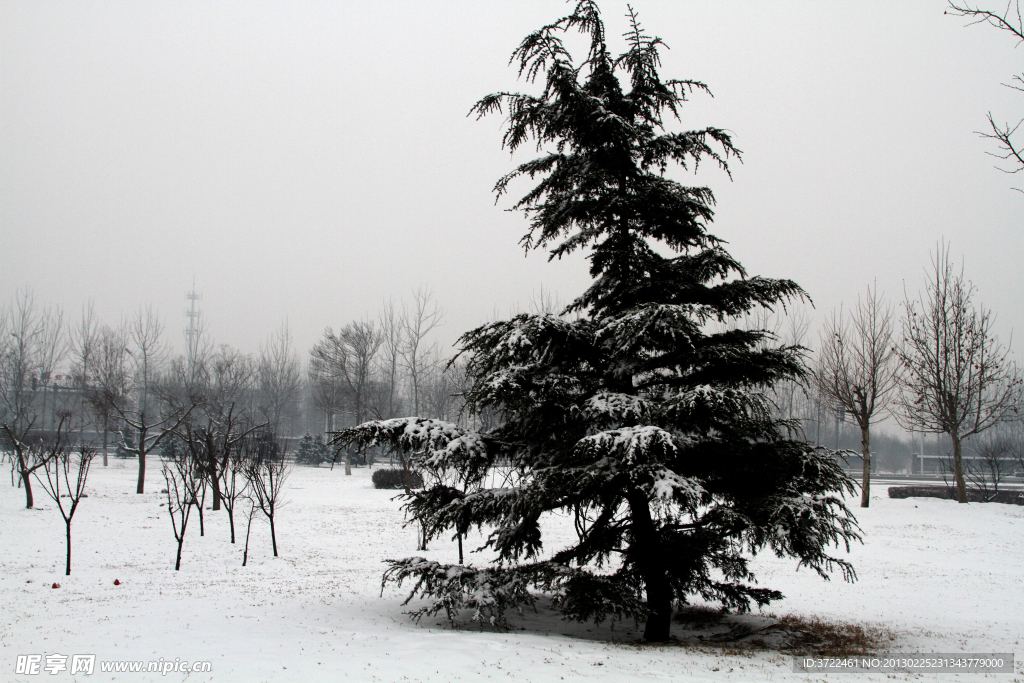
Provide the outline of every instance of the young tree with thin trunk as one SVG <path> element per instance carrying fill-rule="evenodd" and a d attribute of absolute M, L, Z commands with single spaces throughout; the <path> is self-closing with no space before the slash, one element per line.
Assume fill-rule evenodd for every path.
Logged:
<path fill-rule="evenodd" d="M 248 553 L 252 522 L 256 511 L 256 504 L 254 498 L 250 496 L 245 497 L 250 503 L 250 510 L 247 519 L 247 525 L 245 543 L 243 554 L 243 561 L 242 565 L 244 568 L 247 564 Z"/>
<path fill-rule="evenodd" d="M 40 484 L 56 505 L 65 523 L 66 531 L 66 575 L 71 575 L 71 536 L 72 520 L 81 500 L 85 495 L 85 487 L 91 463 L 96 453 L 93 448 L 80 444 L 76 453 L 59 440 L 54 443 L 50 457 L 46 458 L 42 468 L 43 476 L 35 475 Z"/>
<path fill-rule="evenodd" d="M 65 429 L 67 416 L 62 414 L 53 434 L 44 436 L 34 433 L 34 423 L 30 422 L 22 434 L 15 432 L 9 424 L 2 425 L 2 434 L 4 438 L 0 442 L 7 441 L 5 445 L 11 449 L 12 465 L 16 470 L 26 495 L 26 509 L 32 509 L 34 505 L 34 497 L 30 478 L 40 470 L 49 466 L 49 461 L 65 448 L 66 433 Z"/>
<path fill-rule="evenodd" d="M 871 450 L 870 424 L 889 408 L 897 393 L 900 363 L 895 344 L 895 315 L 893 309 L 877 292 L 877 287 L 868 286 L 865 298 L 859 299 L 856 308 L 846 314 L 841 310 L 827 321 L 822 332 L 816 378 L 822 394 L 831 404 L 842 409 L 854 418 L 861 432 L 863 466 L 862 476 L 861 507 L 868 507 L 870 499 Z"/>
<path fill-rule="evenodd" d="M 164 464 L 162 471 L 166 486 L 167 509 L 172 522 L 172 527 L 177 546 L 175 565 L 175 572 L 180 570 L 183 545 L 192 507 L 195 503 L 202 473 L 189 453 L 181 452 Z"/>
<path fill-rule="evenodd" d="M 246 462 L 242 447 L 244 440 L 232 447 L 226 466 L 222 468 L 221 499 L 229 518 L 230 535 L 232 544 L 236 543 L 234 517 L 238 500 L 248 497 L 249 486 L 245 471 Z"/>
<path fill-rule="evenodd" d="M 269 522 L 274 557 L 278 556 L 275 521 L 277 512 L 285 504 L 283 488 L 289 474 L 290 470 L 285 454 L 271 432 L 252 436 L 246 440 L 246 466 L 245 471 L 250 493 L 255 505 L 263 512 Z"/>
<path fill-rule="evenodd" d="M 950 258 L 948 245 L 942 244 L 934 252 L 925 291 L 916 300 L 906 299 L 903 323 L 903 341 L 898 351 L 903 367 L 898 419 L 909 430 L 948 434 L 952 442 L 954 475 L 959 503 L 968 503 L 963 462 L 963 441 L 1017 414 L 1021 404 L 1021 377 L 1007 347 L 1000 344 L 993 330 L 994 316 L 990 310 L 974 304 L 975 285 L 965 278 L 962 264 L 958 271 Z"/>

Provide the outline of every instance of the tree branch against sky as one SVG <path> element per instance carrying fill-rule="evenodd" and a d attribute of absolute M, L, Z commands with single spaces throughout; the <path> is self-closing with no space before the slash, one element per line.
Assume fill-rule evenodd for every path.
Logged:
<path fill-rule="evenodd" d="M 970 19 L 968 25 L 987 24 L 1010 35 L 1016 42 L 1015 47 L 1019 47 L 1024 38 L 1024 17 L 1022 17 L 1019 0 L 1009 0 L 1001 13 L 967 3 L 959 3 L 951 0 L 945 13 Z M 1008 122 L 999 125 L 990 110 L 987 115 L 989 126 L 989 132 L 978 132 L 981 136 L 994 141 L 998 151 L 988 153 L 1005 162 L 995 167 L 1007 174 L 1016 174 L 1024 170 L 1024 148 L 1015 134 L 1024 122 L 1023 117 L 1014 124 Z M 1024 92 L 1024 74 L 1015 74 L 1005 86 L 1014 90 Z M 1024 189 L 1015 186 L 1015 191 L 1024 193 Z"/>

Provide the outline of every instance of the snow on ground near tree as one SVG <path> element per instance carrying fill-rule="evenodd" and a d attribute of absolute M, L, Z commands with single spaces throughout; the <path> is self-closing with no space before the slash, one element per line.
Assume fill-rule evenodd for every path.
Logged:
<path fill-rule="evenodd" d="M 108 469 L 97 463 L 89 478 L 90 498 L 84 499 L 74 521 L 72 576 L 64 576 L 64 532 L 59 513 L 40 489 L 35 494 L 42 509 L 25 510 L 23 490 L 0 486 L 0 600 L 0 680 L 73 680 L 67 673 L 16 676 L 17 654 L 97 654 L 97 660 L 211 660 L 212 674 L 97 673 L 76 680 L 301 681 L 541 681 L 820 680 L 824 677 L 793 673 L 790 657 L 766 652 L 731 654 L 710 648 L 638 646 L 636 630 L 569 624 L 545 612 L 527 615 L 512 632 L 482 631 L 470 624 L 453 630 L 440 618 L 411 623 L 400 604 L 404 594 L 390 587 L 380 596 L 382 559 L 415 555 L 415 529 L 405 528 L 393 492 L 372 489 L 368 471 L 295 467 L 287 486 L 288 503 L 277 522 L 281 558 L 272 558 L 268 526 L 254 523 L 249 567 L 241 567 L 242 545 L 229 545 L 226 514 L 207 512 L 206 537 L 200 538 L 197 517 L 190 521 L 180 573 L 173 571 L 175 544 L 163 501 L 158 460 L 150 459 L 146 495 L 135 495 L 135 463 L 112 460 Z M 860 578 L 856 584 L 823 580 L 791 561 L 763 555 L 754 564 L 763 585 L 779 589 L 788 597 L 769 611 L 883 625 L 900 634 L 892 652 L 1016 652 L 1023 657 L 1024 609 L 1020 564 L 1024 554 L 1024 507 L 970 504 L 934 499 L 891 500 L 880 489 L 869 510 L 856 509 L 866 540 L 850 553 Z M 455 562 L 456 544 L 438 540 L 424 556 Z M 554 520 L 547 526 L 553 534 L 570 533 L 571 525 Z M 1019 662 L 1015 674 L 998 680 L 1022 680 Z M 963 674 L 963 680 L 981 680 L 981 674 Z M 245 521 L 236 522 L 241 543 Z M 883 681 L 883 673 L 859 677 Z"/>

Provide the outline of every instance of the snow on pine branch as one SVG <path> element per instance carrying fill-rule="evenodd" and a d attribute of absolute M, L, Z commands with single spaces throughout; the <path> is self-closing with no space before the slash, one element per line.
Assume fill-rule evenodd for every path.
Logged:
<path fill-rule="evenodd" d="M 677 438 L 665 430 L 655 426 L 645 425 L 605 431 L 581 439 L 576 445 L 575 454 L 597 462 L 592 473 L 602 471 L 607 478 L 624 475 L 652 498 L 665 502 L 674 502 L 688 508 L 696 507 L 705 491 L 697 482 L 673 471 L 664 465 L 664 461 L 673 457 L 678 453 Z"/>
<path fill-rule="evenodd" d="M 582 409 L 584 416 L 589 420 L 596 421 L 607 424 L 615 423 L 646 422 L 651 421 L 652 407 L 647 400 L 639 396 L 607 391 L 602 391 L 587 399 Z"/>
<path fill-rule="evenodd" d="M 486 568 L 482 569 L 463 565 L 446 565 L 420 557 L 413 557 L 400 560 L 387 560 L 388 568 L 383 575 L 382 590 L 391 581 L 399 587 L 409 578 L 416 582 L 403 604 L 407 604 L 416 597 L 432 599 L 427 605 L 408 614 L 418 621 L 425 616 L 433 616 L 443 611 L 450 622 L 454 622 L 459 613 L 464 610 L 473 610 L 472 621 L 508 628 L 505 614 L 510 609 L 520 609 L 522 605 L 533 606 L 534 598 L 527 589 L 531 581 L 529 573 L 514 569 Z"/>
<path fill-rule="evenodd" d="M 614 576 L 599 575 L 555 562 L 542 562 L 520 566 L 479 568 L 471 566 L 443 564 L 420 557 L 387 560 L 388 567 L 382 580 L 382 591 L 389 582 L 400 588 L 407 579 L 415 582 L 403 605 L 419 598 L 428 600 L 427 604 L 407 614 L 417 620 L 443 612 L 452 624 L 463 610 L 472 610 L 471 621 L 506 629 L 510 626 L 505 613 L 514 609 L 521 614 L 524 606 L 534 606 L 536 597 L 529 591 L 531 587 L 550 595 L 554 605 L 569 619 L 600 622 L 610 617 L 619 620 L 629 618 L 638 619 L 646 616 L 646 606 L 631 582 L 616 581 Z"/>
<path fill-rule="evenodd" d="M 613 458 L 627 464 L 637 464 L 660 460 L 678 451 L 672 434 L 656 426 L 642 425 L 604 431 L 581 439 L 574 449 L 581 455 Z"/>
<path fill-rule="evenodd" d="M 333 433 L 332 443 L 337 446 L 354 446 L 360 448 L 379 446 L 393 448 L 412 455 L 420 465 L 441 468 L 450 467 L 457 463 L 467 465 L 473 463 L 481 464 L 487 461 L 488 450 L 482 435 L 476 432 L 464 429 L 453 423 L 441 420 L 415 417 L 406 417 L 368 422 Z"/>

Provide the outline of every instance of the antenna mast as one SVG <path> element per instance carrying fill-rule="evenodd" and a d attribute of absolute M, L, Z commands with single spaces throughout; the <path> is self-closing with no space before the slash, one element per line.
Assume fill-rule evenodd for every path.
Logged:
<path fill-rule="evenodd" d="M 194 277 L 191 291 L 186 294 L 186 299 L 189 300 L 189 309 L 185 311 L 185 315 L 189 319 L 188 326 L 185 331 L 187 343 L 187 365 L 188 375 L 191 381 L 195 379 L 195 367 L 197 352 L 198 339 L 200 331 L 198 324 L 198 320 L 201 315 L 201 311 L 197 310 L 196 302 L 202 299 L 202 295 L 195 292 L 195 279 Z"/>

